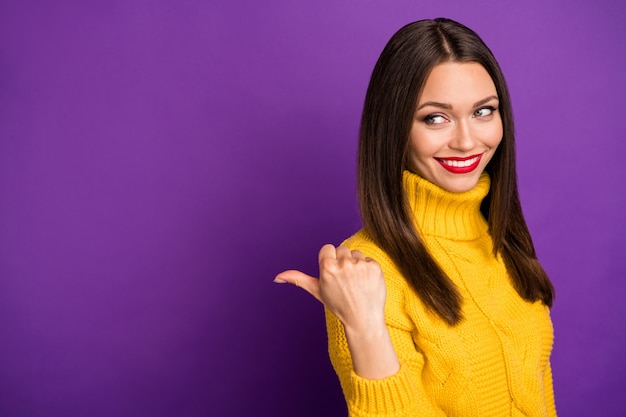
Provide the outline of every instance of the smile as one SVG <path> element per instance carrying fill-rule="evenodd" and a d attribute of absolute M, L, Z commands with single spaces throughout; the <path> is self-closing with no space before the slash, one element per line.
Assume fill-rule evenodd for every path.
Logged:
<path fill-rule="evenodd" d="M 447 158 L 435 158 L 441 165 L 444 168 L 450 172 L 457 174 L 469 173 L 477 168 L 479 164 L 483 154 L 477 154 L 479 155 L 474 155 L 464 158 L 453 157 Z"/>

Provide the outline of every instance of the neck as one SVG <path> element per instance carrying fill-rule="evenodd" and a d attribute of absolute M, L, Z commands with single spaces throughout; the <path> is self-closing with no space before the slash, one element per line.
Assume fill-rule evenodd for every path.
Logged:
<path fill-rule="evenodd" d="M 421 235 L 432 235 L 457 240 L 472 240 L 487 232 L 488 228 L 486 221 L 480 211 L 481 202 L 489 192 L 490 179 L 486 172 L 482 174 L 476 186 L 467 192 L 455 193 L 443 189 L 423 178 L 406 170 L 403 177 L 405 193 L 414 217 L 414 225 Z"/>

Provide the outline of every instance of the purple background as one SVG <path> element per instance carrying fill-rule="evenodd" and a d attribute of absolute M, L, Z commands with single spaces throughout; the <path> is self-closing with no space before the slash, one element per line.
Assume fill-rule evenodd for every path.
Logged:
<path fill-rule="evenodd" d="M 558 409 L 562 416 L 622 416 L 625 408 L 626 226 L 624 197 L 626 138 L 624 123 L 626 8 L 620 1 L 374 1 L 203 1 L 197 0 L 56 2 L 4 0 L 0 3 L 0 416 L 345 416 L 339 385 L 327 358 L 322 307 L 299 289 L 272 284 L 274 274 L 294 267 L 316 274 L 316 250 L 325 242 L 338 243 L 360 227 L 355 196 L 355 152 L 359 116 L 370 72 L 387 39 L 406 22 L 445 15 L 471 26 L 488 42 L 503 67 L 512 93 L 518 132 L 519 179 L 524 209 L 542 262 L 557 288 L 553 366 Z"/>

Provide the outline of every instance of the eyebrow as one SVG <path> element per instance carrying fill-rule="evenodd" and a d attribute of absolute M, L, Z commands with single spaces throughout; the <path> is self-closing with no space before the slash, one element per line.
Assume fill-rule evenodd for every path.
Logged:
<path fill-rule="evenodd" d="M 444 109 L 451 109 L 454 107 L 450 104 L 433 101 L 429 101 L 420 105 L 416 110 L 419 110 L 425 107 L 430 106 L 436 107 Z M 473 107 L 479 107 L 493 100 L 499 100 L 496 95 L 492 95 L 483 99 L 478 101 L 479 102 L 474 103 Z"/>

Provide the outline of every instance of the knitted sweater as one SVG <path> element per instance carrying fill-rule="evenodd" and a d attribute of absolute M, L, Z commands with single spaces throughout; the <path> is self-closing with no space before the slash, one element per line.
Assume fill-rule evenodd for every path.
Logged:
<path fill-rule="evenodd" d="M 384 273 L 387 290 L 385 315 L 389 333 L 400 363 L 400 370 L 395 375 L 379 380 L 367 380 L 355 374 L 342 323 L 326 309 L 326 317 L 330 358 L 342 385 L 350 416 L 355 417 L 412 416 L 480 416 L 556 416 L 549 358 L 553 342 L 553 331 L 548 308 L 540 302 L 531 303 L 522 299 L 512 286 L 502 259 L 494 256 L 487 223 L 480 212 L 480 203 L 489 191 L 490 178 L 484 173 L 475 188 L 464 193 L 450 193 L 408 171 L 404 173 L 404 185 L 414 216 L 415 226 L 429 252 L 455 284 L 462 297 L 463 320 L 457 326 L 449 326 L 425 307 L 388 257 L 362 229 L 342 244 L 378 261 Z"/>

